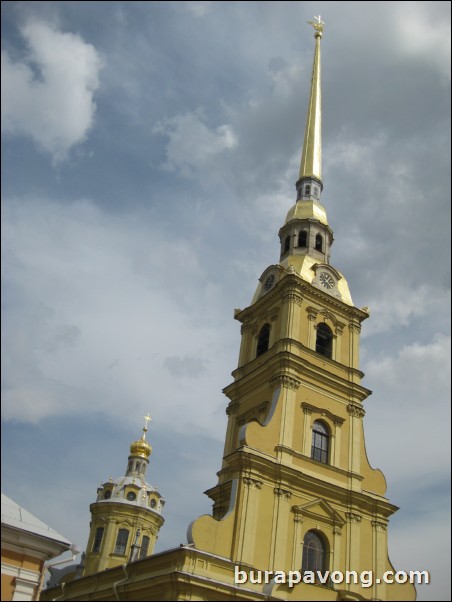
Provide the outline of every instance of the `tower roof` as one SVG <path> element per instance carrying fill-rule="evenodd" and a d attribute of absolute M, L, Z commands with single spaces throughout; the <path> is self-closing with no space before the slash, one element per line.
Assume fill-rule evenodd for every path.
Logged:
<path fill-rule="evenodd" d="M 305 134 L 299 175 L 299 179 L 308 178 L 315 178 L 321 182 L 322 178 L 322 159 L 321 136 L 321 80 L 320 47 L 320 40 L 322 36 L 324 24 L 319 16 L 314 18 L 317 20 L 308 22 L 315 28 L 315 50 L 311 81 L 311 88 L 306 123 Z"/>

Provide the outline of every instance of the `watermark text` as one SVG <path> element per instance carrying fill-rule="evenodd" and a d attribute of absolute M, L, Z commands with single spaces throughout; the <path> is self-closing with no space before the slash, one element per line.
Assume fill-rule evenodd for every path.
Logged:
<path fill-rule="evenodd" d="M 385 583 L 388 584 L 401 584 L 408 583 L 417 585 L 430 583 L 430 575 L 428 571 L 387 571 L 383 573 L 381 577 L 374 577 L 373 571 L 363 571 L 359 572 L 355 571 L 303 571 L 269 571 L 253 570 L 247 571 L 241 570 L 235 565 L 234 583 L 239 584 L 251 583 L 258 584 L 267 584 L 271 582 L 278 584 L 287 584 L 290 588 L 299 583 L 325 585 L 346 584 L 358 584 L 365 588 L 371 587 L 375 584 Z"/>

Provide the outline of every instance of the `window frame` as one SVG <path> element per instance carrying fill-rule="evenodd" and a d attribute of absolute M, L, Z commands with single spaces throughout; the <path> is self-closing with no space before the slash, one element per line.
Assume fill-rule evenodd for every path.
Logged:
<path fill-rule="evenodd" d="M 322 533 L 314 529 L 311 529 L 305 533 L 302 546 L 302 563 L 301 570 L 302 574 L 309 571 L 317 575 L 317 570 L 324 574 L 328 567 L 328 546 L 326 538 Z M 319 545 L 316 547 L 309 545 L 315 541 Z M 312 562 L 312 550 L 314 550 L 314 562 Z"/>
<path fill-rule="evenodd" d="M 141 546 L 139 555 L 139 559 L 143 559 L 149 555 L 148 553 L 150 544 L 150 537 L 146 535 L 143 535 L 142 538 L 141 542 Z M 145 543 L 147 545 L 144 547 Z"/>
<path fill-rule="evenodd" d="M 311 459 L 326 465 L 330 464 L 329 462 L 331 434 L 328 426 L 323 420 L 315 420 L 312 426 L 311 451 Z"/>
<path fill-rule="evenodd" d="M 120 556 L 125 556 L 126 554 L 129 537 L 130 533 L 128 529 L 120 528 L 118 531 L 113 554 Z"/>
<path fill-rule="evenodd" d="M 95 533 L 91 552 L 95 553 L 99 553 L 101 548 L 102 543 L 105 530 L 105 528 L 103 527 L 97 527 Z"/>

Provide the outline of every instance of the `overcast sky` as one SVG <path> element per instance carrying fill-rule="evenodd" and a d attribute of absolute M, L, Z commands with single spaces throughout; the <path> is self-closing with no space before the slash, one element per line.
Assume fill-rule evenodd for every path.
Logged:
<path fill-rule="evenodd" d="M 402 508 L 390 522 L 390 557 L 397 570 L 431 570 L 432 585 L 420 589 L 419 600 L 450 600 L 449 531 L 450 281 L 450 3 L 444 2 L 65 2 L 2 2 L 2 369 L 2 491 L 84 549 L 89 530 L 89 506 L 100 483 L 125 471 L 130 442 L 139 436 L 145 413 L 153 415 L 148 437 L 154 449 L 147 478 L 167 499 L 157 551 L 184 543 L 189 522 L 212 507 L 203 491 L 217 483 L 226 425 L 224 388 L 237 362 L 241 331 L 232 310 L 249 306 L 261 272 L 279 259 L 278 231 L 295 199 L 314 46 L 313 31 L 305 22 L 320 13 L 326 24 L 322 41 L 324 185 L 323 199 L 335 237 L 331 263 L 347 276 L 355 306 L 370 306 L 371 318 L 363 325 L 361 359 L 365 386 L 374 391 L 366 403 L 365 433 L 369 460 L 387 476 L 389 500 Z"/>

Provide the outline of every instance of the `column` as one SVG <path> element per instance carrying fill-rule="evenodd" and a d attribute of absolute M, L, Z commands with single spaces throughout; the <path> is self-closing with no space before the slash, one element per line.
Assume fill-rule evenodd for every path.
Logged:
<path fill-rule="evenodd" d="M 361 405 L 355 402 L 351 402 L 347 407 L 347 410 L 350 416 L 349 456 L 349 471 L 358 475 L 360 474 L 361 452 L 362 442 L 361 440 L 363 431 L 362 426 L 362 419 L 365 415 L 365 411 Z M 360 490 L 360 483 L 354 479 L 353 481 L 352 488 L 355 489 Z"/>
<path fill-rule="evenodd" d="M 250 477 L 243 477 L 244 490 L 243 501 L 241 505 L 240 522 L 238 526 L 239 531 L 238 554 L 238 561 L 253 565 L 255 552 L 256 538 L 256 533 L 259 515 L 260 490 L 262 489 L 263 483 L 261 480 Z"/>
<path fill-rule="evenodd" d="M 302 304 L 302 297 L 295 292 L 289 292 L 283 296 L 283 321 L 285 317 L 285 325 L 283 322 L 282 327 L 285 331 L 282 330 L 281 335 L 282 338 L 291 338 L 300 341 L 299 320 L 300 307 Z"/>
<path fill-rule="evenodd" d="M 249 324 L 242 324 L 241 329 L 241 336 L 242 336 L 240 348 L 239 355 L 238 367 L 240 367 L 247 363 L 250 357 L 250 339 L 252 339 L 251 333 L 252 329 L 252 325 L 248 323 Z"/>
<path fill-rule="evenodd" d="M 236 449 L 237 445 L 237 423 L 236 425 L 237 417 L 237 412 L 239 405 L 238 401 L 235 400 L 230 402 L 226 409 L 226 413 L 228 417 L 227 429 L 225 438 L 224 457 Z"/>
<path fill-rule="evenodd" d="M 330 566 L 332 571 L 337 571 L 341 570 L 340 546 L 341 542 L 341 535 L 342 531 L 340 527 L 334 524 L 333 531 L 333 542 L 332 557 Z"/>
<path fill-rule="evenodd" d="M 331 462 L 332 466 L 340 468 L 340 462 L 341 440 L 341 428 L 344 421 L 336 420 L 334 422 L 334 444 L 332 448 L 332 453 Z"/>
<path fill-rule="evenodd" d="M 292 567 L 288 570 L 301 570 L 302 562 L 302 545 L 301 536 L 302 520 L 301 516 L 295 514 L 293 519 L 294 523 L 293 534 L 292 557 Z"/>
<path fill-rule="evenodd" d="M 270 566 L 272 570 L 287 570 L 286 563 L 287 546 L 289 519 L 289 514 L 290 508 L 288 503 L 292 495 L 289 491 L 280 487 L 275 487 L 274 490 L 275 499 L 273 515 L 273 520 L 271 542 Z"/>
<path fill-rule="evenodd" d="M 349 350 L 349 365 L 354 368 L 358 370 L 359 368 L 359 335 L 361 331 L 361 326 L 357 323 L 353 322 L 349 324 L 350 337 Z"/>
<path fill-rule="evenodd" d="M 303 408 L 304 420 L 303 439 L 302 446 L 302 453 L 306 456 L 310 457 L 311 455 L 312 438 L 311 427 L 311 419 L 312 411 L 306 407 Z"/>
<path fill-rule="evenodd" d="M 308 334 L 307 347 L 312 350 L 315 350 L 316 344 L 316 328 L 315 323 L 318 311 L 313 308 L 307 308 L 308 316 Z"/>
<path fill-rule="evenodd" d="M 361 570 L 360 553 L 360 528 L 362 517 L 355 512 L 346 512 L 347 528 L 347 542 L 346 565 L 345 570 L 354 571 L 359 572 Z M 351 591 L 359 592 L 361 585 L 359 584 L 350 583 L 349 587 Z"/>
<path fill-rule="evenodd" d="M 342 355 L 342 338 L 343 328 L 339 326 L 336 326 L 335 330 L 334 343 L 335 348 L 334 350 L 333 359 L 339 362 L 343 363 L 342 360 L 341 353 Z"/>
<path fill-rule="evenodd" d="M 278 374 L 270 381 L 273 386 L 279 385 L 282 389 L 280 396 L 282 405 L 279 444 L 284 449 L 277 452 L 279 459 L 285 448 L 293 448 L 294 438 L 295 408 L 296 402 L 296 392 L 300 384 L 299 380 L 287 374 Z M 291 461 L 291 455 L 285 459 Z"/>
<path fill-rule="evenodd" d="M 386 569 L 387 549 L 387 522 L 383 520 L 373 520 L 372 523 L 373 564 L 372 568 L 374 573 L 373 598 L 383 600 L 385 599 L 386 591 L 386 585 L 381 578 Z M 380 578 L 382 582 L 378 584 L 375 582 L 375 578 Z"/>

